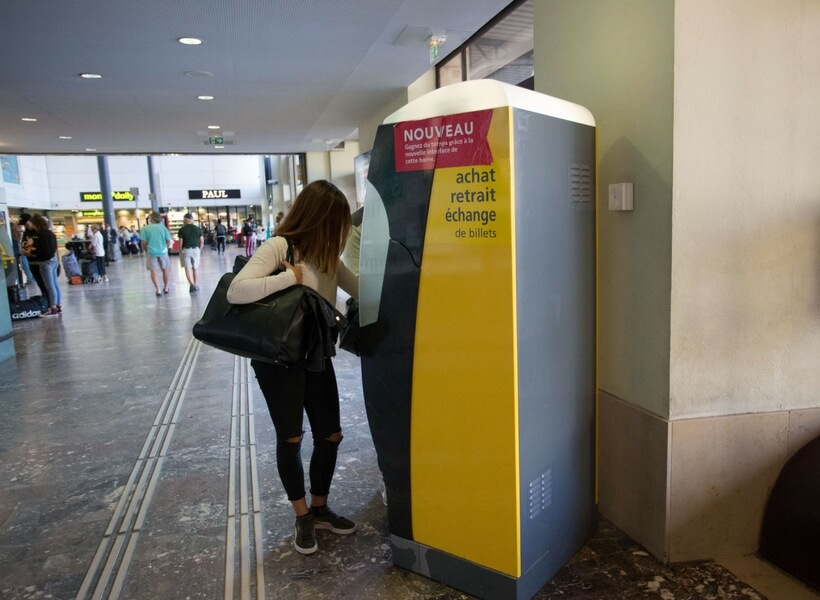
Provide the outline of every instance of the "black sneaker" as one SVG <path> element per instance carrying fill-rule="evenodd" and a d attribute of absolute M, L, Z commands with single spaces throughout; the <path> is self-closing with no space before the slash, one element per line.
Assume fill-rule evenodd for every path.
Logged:
<path fill-rule="evenodd" d="M 314 519 L 312 512 L 305 515 L 297 517 L 295 523 L 295 534 L 293 542 L 294 549 L 300 554 L 307 555 L 314 553 L 318 547 L 317 541 L 315 536 Z"/>
<path fill-rule="evenodd" d="M 357 528 L 356 524 L 349 520 L 335 513 L 326 506 L 311 507 L 310 511 L 313 516 L 315 529 L 327 529 L 334 533 L 346 535 L 355 532 Z"/>

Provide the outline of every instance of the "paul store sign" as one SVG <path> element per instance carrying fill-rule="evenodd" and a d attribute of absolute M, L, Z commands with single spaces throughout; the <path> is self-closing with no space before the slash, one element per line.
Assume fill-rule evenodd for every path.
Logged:
<path fill-rule="evenodd" d="M 207 189 L 205 190 L 188 190 L 189 200 L 217 199 L 215 200 L 224 199 L 236 199 L 241 198 L 240 189 Z"/>

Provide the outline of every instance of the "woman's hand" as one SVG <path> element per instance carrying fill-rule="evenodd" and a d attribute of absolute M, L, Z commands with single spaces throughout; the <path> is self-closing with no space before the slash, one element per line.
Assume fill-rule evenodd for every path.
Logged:
<path fill-rule="evenodd" d="M 303 277 L 302 266 L 298 265 L 295 266 L 284 260 L 281 262 L 285 269 L 293 271 L 296 278 L 297 284 L 301 285 L 303 281 Z"/>

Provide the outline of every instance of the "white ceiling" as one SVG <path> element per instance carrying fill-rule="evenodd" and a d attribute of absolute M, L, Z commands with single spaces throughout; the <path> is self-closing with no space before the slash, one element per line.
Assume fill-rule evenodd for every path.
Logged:
<path fill-rule="evenodd" d="M 443 58 L 509 4 L 510 0 L 2 0 L 0 7 L 0 154 L 77 154 L 94 148 L 96 154 L 215 153 L 268 154 L 327 150 L 324 140 L 355 139 L 357 127 L 431 67 L 426 39 L 433 33 L 446 33 L 447 40 L 439 55 Z M 221 151 L 207 145 L 208 135 L 221 134 L 228 145 Z M 176 41 L 184 35 L 203 39 L 201 46 L 184 46 Z M 103 79 L 89 81 L 78 76 L 84 72 L 100 73 Z M 212 101 L 197 100 L 203 93 L 214 96 Z M 220 125 L 221 131 L 209 132 L 207 125 Z M 185 75 L 203 72 L 213 73 L 209 77 Z M 35 117 L 37 122 L 23 122 L 24 117 Z"/>

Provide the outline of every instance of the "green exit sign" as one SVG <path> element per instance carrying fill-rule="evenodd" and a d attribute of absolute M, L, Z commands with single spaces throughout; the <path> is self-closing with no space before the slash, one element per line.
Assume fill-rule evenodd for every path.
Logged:
<path fill-rule="evenodd" d="M 209 144 L 214 145 L 223 145 L 224 143 L 224 138 L 222 137 L 209 137 Z"/>

